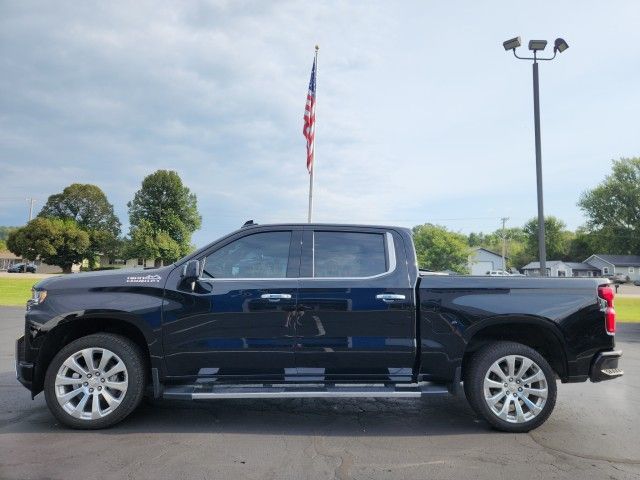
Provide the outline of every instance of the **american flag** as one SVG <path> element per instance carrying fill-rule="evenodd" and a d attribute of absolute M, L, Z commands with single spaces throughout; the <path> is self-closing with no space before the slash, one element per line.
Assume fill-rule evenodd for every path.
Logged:
<path fill-rule="evenodd" d="M 304 116 L 303 134 L 307 142 L 307 168 L 310 174 L 313 170 L 314 152 L 315 122 L 316 90 L 316 59 L 314 59 L 309 85 Z"/>

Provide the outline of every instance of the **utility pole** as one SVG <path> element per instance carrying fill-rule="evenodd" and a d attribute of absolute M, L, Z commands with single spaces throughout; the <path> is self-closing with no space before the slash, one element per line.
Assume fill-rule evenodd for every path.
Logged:
<path fill-rule="evenodd" d="M 29 223 L 32 219 L 33 217 L 33 210 L 34 206 L 35 198 L 31 197 L 26 199 L 29 203 L 29 215 L 28 219 Z"/>
<path fill-rule="evenodd" d="M 29 197 L 26 199 L 29 204 L 29 211 L 28 222 L 32 221 L 33 215 L 33 211 L 35 200 L 35 198 L 31 197 Z M 29 259 L 27 258 L 23 255 L 24 269 L 24 273 L 27 273 L 27 268 L 29 264 Z"/>
<path fill-rule="evenodd" d="M 501 218 L 502 226 L 502 235 L 503 241 L 502 250 L 502 254 L 503 270 L 506 271 L 506 236 L 505 225 L 506 223 L 509 219 L 509 217 L 503 217 Z"/>

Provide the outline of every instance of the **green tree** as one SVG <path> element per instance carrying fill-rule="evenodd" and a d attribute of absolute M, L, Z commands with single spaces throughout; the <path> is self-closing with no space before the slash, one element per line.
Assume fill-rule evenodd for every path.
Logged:
<path fill-rule="evenodd" d="M 17 229 L 19 227 L 5 226 L 0 226 L 0 240 L 6 240 L 11 232 Z"/>
<path fill-rule="evenodd" d="M 514 241 L 508 241 L 508 245 L 507 256 L 508 254 L 507 264 L 509 268 L 514 268 L 518 270 L 530 262 L 535 260 L 538 257 L 533 255 L 528 251 L 526 243 L 523 241 Z"/>
<path fill-rule="evenodd" d="M 121 231 L 121 224 L 114 212 L 113 205 L 109 203 L 103 191 L 95 185 L 89 184 L 76 184 L 68 185 L 61 193 L 50 196 L 38 215 L 40 217 L 49 218 L 70 219 L 76 222 L 79 227 L 89 233 L 90 245 L 87 254 L 91 267 L 95 266 L 96 256 L 103 253 L 115 259 L 119 242 L 118 238 Z"/>
<path fill-rule="evenodd" d="M 487 234 L 481 232 L 469 234 L 468 242 L 471 247 L 479 246 L 498 253 L 502 253 L 503 243 L 503 237 L 506 238 L 506 246 L 507 268 L 520 268 L 530 261 L 530 257 L 526 252 L 525 242 L 526 236 L 522 228 L 518 227 L 511 227 L 505 228 L 504 233 L 501 228 L 491 233 Z"/>
<path fill-rule="evenodd" d="M 0 240 L 0 251 L 2 251 L 7 250 L 7 246 L 5 241 L 4 240 Z"/>
<path fill-rule="evenodd" d="M 575 233 L 570 243 L 569 247 L 568 256 L 571 261 L 581 262 L 597 251 L 601 251 L 600 246 L 600 242 L 597 236 L 587 231 L 583 228 L 579 228 Z"/>
<path fill-rule="evenodd" d="M 141 220 L 138 226 L 132 228 L 130 237 L 125 248 L 128 258 L 161 259 L 167 263 L 171 263 L 179 259 L 183 254 L 180 244 L 170 237 L 168 233 L 163 231 L 156 231 L 149 222 L 145 220 Z"/>
<path fill-rule="evenodd" d="M 148 245 L 143 251 L 154 252 L 153 257 L 157 265 L 175 260 L 175 243 L 178 247 L 178 257 L 185 255 L 191 251 L 191 235 L 201 226 L 201 217 L 198 212 L 196 196 L 183 184 L 178 174 L 174 171 L 158 170 L 144 179 L 141 188 L 135 195 L 133 200 L 128 203 L 131 228 L 130 235 L 134 246 Z M 168 244 L 168 238 L 173 242 Z M 153 243 L 153 248 L 148 248 Z M 144 237 L 144 241 L 139 240 Z"/>
<path fill-rule="evenodd" d="M 519 269 L 534 259 L 530 257 L 527 251 L 526 241 L 527 237 L 522 227 L 512 227 L 505 229 L 505 231 L 507 250 L 507 264 L 508 268 L 512 268 Z M 496 230 L 495 234 L 502 236 L 502 231 L 500 230 Z"/>
<path fill-rule="evenodd" d="M 594 188 L 583 193 L 580 198 L 578 205 L 587 217 L 587 230 L 593 234 L 599 244 L 607 246 L 607 253 L 622 254 L 640 254 L 640 157 L 622 159 L 613 161 L 611 173 L 605 177 L 604 181 Z"/>
<path fill-rule="evenodd" d="M 62 268 L 65 273 L 70 273 L 72 265 L 81 262 L 85 258 L 90 247 L 90 241 L 88 233 L 80 228 L 74 220 L 68 219 L 57 219 L 37 217 L 25 226 L 12 232 L 7 240 L 7 245 L 10 251 L 29 260 L 34 260 L 38 258 L 51 265 L 56 265 Z"/>
<path fill-rule="evenodd" d="M 465 236 L 458 233 L 452 232 L 441 226 L 430 224 L 425 224 L 413 227 L 412 231 L 418 259 L 418 263 L 421 268 L 426 268 L 432 270 L 450 270 L 462 273 L 468 273 L 468 258 L 470 250 Z"/>
<path fill-rule="evenodd" d="M 469 235 L 467 240 L 470 247 L 486 247 L 487 241 L 486 235 L 482 232 L 471 232 Z"/>
<path fill-rule="evenodd" d="M 566 224 L 561 220 L 553 216 L 545 217 L 545 236 L 546 256 L 548 260 L 569 260 L 569 249 L 574 234 L 566 229 Z M 538 219 L 535 217 L 525 224 L 523 229 L 525 236 L 526 249 L 525 250 L 526 254 L 533 258 L 538 259 Z"/>

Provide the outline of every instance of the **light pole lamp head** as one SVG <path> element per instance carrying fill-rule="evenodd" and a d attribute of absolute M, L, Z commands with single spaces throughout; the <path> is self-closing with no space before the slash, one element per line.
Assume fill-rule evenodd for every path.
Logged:
<path fill-rule="evenodd" d="M 567 43 L 564 39 L 560 38 L 557 38 L 554 43 L 554 54 L 555 52 L 559 52 L 561 53 L 568 49 L 569 47 Z"/>
<path fill-rule="evenodd" d="M 528 46 L 529 50 L 534 51 L 542 51 L 546 48 L 547 42 L 546 40 L 530 40 Z"/>
<path fill-rule="evenodd" d="M 503 42 L 503 46 L 506 51 L 513 50 L 521 46 L 521 40 L 519 36 L 514 38 L 513 38 Z"/>

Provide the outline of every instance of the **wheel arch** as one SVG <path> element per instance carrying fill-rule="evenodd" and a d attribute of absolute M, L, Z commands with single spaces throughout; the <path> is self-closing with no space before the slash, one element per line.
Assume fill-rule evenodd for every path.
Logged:
<path fill-rule="evenodd" d="M 464 378 L 465 373 L 468 368 L 470 360 L 474 353 L 487 344 L 498 341 L 511 341 L 527 345 L 540 353 L 547 361 L 560 379 L 565 380 L 568 375 L 568 361 L 564 338 L 561 331 L 556 324 L 544 318 L 533 316 L 511 316 L 505 317 L 501 316 L 492 318 L 475 325 L 466 332 L 467 340 L 462 362 L 462 377 Z"/>
<path fill-rule="evenodd" d="M 143 354 L 146 370 L 150 372 L 152 361 L 152 354 L 150 348 L 154 341 L 135 323 L 127 316 L 122 316 L 113 314 L 103 314 L 76 316 L 64 319 L 48 330 L 39 351 L 35 364 L 34 376 L 31 389 L 33 397 L 42 391 L 46 372 L 51 362 L 55 356 L 62 348 L 78 338 L 97 333 L 108 333 L 120 335 L 134 342 L 140 349 Z"/>

